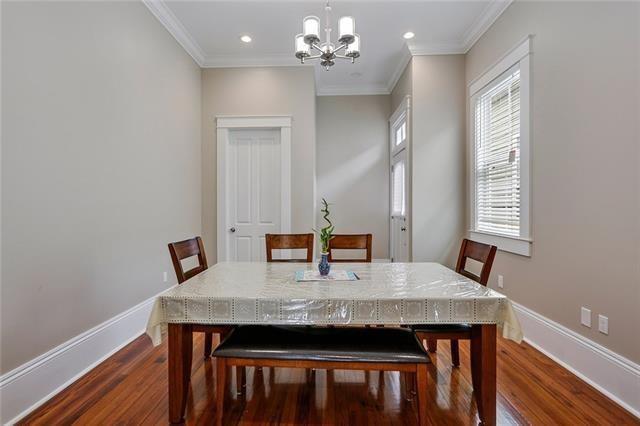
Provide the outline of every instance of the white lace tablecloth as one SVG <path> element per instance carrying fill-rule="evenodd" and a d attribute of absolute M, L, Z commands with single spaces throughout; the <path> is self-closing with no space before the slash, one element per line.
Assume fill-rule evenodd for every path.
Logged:
<path fill-rule="evenodd" d="M 446 323 L 497 324 L 504 337 L 519 342 L 523 339 L 519 322 L 507 297 L 489 288 L 483 286 L 437 263 L 374 263 L 332 264 L 332 268 L 352 270 L 359 277 L 359 281 L 295 282 L 295 271 L 316 268 L 316 264 L 294 263 L 274 263 L 222 262 L 157 297 L 148 322 L 147 331 L 155 346 L 160 344 L 166 323 L 228 324 L 261 324 L 316 325 L 339 324 L 345 325 L 386 324 L 429 324 Z"/>

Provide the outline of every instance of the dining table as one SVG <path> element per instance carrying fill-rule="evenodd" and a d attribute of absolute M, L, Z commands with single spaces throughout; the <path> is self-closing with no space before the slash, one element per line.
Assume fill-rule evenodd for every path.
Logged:
<path fill-rule="evenodd" d="M 146 331 L 155 346 L 168 336 L 169 419 L 171 423 L 183 423 L 190 379 L 193 327 L 250 324 L 323 326 L 338 325 L 363 326 L 368 325 L 403 326 L 433 324 L 470 324 L 472 329 L 470 346 L 472 382 L 479 418 L 484 425 L 496 424 L 496 355 L 497 335 L 518 342 L 524 337 L 510 300 L 504 295 L 478 283 L 438 263 L 366 263 L 332 264 L 333 269 L 350 271 L 357 279 L 352 281 L 326 280 L 300 282 L 296 280 L 296 272 L 317 269 L 317 264 L 309 263 L 221 262 L 159 295 L 152 309 Z"/>

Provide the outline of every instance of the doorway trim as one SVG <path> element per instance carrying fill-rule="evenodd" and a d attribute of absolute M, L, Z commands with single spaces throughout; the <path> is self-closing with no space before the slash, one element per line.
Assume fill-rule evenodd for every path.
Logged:
<path fill-rule="evenodd" d="M 391 171 L 394 161 L 394 156 L 404 151 L 406 156 L 405 165 L 405 187 L 406 205 L 405 218 L 409 232 L 407 236 L 408 251 L 407 253 L 409 262 L 413 262 L 412 251 L 412 236 L 413 232 L 412 215 L 412 140 L 413 133 L 412 128 L 412 100 L 411 95 L 405 95 L 394 112 L 389 118 L 389 139 L 388 144 L 389 148 L 389 198 L 388 202 L 390 207 L 393 195 L 393 177 Z M 403 146 L 395 148 L 394 143 L 394 125 L 404 118 L 406 125 L 406 137 Z M 394 234 L 391 206 L 389 212 L 389 256 L 393 262 L 393 254 Z"/>
<path fill-rule="evenodd" d="M 217 193 L 216 197 L 217 203 L 217 257 L 218 261 L 228 260 L 226 232 L 228 225 L 227 221 L 228 217 L 229 194 L 227 192 L 228 163 L 227 158 L 231 130 L 256 129 L 274 129 L 280 131 L 281 161 L 281 233 L 290 233 L 291 227 L 291 132 L 292 116 L 216 116 L 217 153 Z"/>

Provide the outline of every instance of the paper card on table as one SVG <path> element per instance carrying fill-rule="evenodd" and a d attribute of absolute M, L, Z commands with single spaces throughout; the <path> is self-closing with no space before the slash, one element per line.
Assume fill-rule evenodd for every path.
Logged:
<path fill-rule="evenodd" d="M 319 271 L 309 270 L 302 271 L 296 271 L 296 281 L 300 282 L 313 281 L 354 281 L 359 279 L 356 274 L 350 271 L 340 270 L 336 270 L 330 271 L 327 276 L 321 276 Z"/>

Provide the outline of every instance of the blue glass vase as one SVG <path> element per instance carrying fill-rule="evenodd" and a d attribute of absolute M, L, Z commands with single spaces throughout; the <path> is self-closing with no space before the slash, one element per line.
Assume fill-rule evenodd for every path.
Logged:
<path fill-rule="evenodd" d="M 328 254 L 323 253 L 322 255 L 321 253 L 321 259 L 318 265 L 318 269 L 321 276 L 325 276 L 329 274 L 330 270 L 330 265 L 328 261 Z"/>

